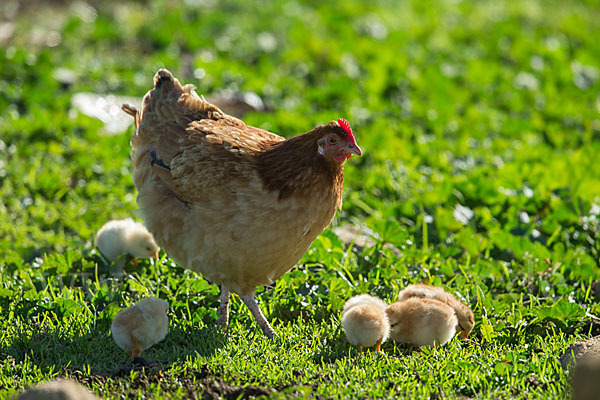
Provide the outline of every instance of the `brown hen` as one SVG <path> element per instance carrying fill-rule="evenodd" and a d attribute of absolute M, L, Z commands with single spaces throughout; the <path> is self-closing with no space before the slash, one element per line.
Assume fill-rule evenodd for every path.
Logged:
<path fill-rule="evenodd" d="M 201 273 L 210 281 L 221 284 L 221 301 L 218 311 L 219 325 L 227 327 L 230 292 L 238 293 L 267 337 L 273 337 L 274 331 L 253 298 L 257 285 L 270 284 L 292 268 L 308 249 L 314 239 L 329 225 L 341 203 L 344 161 L 353 154 L 362 155 L 346 120 L 340 120 L 313 129 L 307 133 L 287 139 L 261 129 L 246 125 L 243 121 L 228 115 L 196 94 L 192 85 L 182 86 L 169 71 L 162 69 L 154 77 L 154 87 L 144 98 L 141 112 L 124 104 L 123 109 L 135 118 L 136 128 L 131 140 L 134 168 L 133 179 L 138 191 L 137 201 L 149 230 L 166 253 L 184 266 Z"/>

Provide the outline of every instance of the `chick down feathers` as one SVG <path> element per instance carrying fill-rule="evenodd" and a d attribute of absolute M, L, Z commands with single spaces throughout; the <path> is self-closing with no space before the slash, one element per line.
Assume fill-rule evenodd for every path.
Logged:
<path fill-rule="evenodd" d="M 167 302 L 161 299 L 154 297 L 149 297 L 123 310 L 116 315 L 112 323 L 111 328 L 112 336 L 118 346 L 134 357 L 140 354 L 142 350 L 146 350 L 155 344 L 164 339 L 168 331 L 168 318 L 166 312 L 169 306 Z"/>
<path fill-rule="evenodd" d="M 386 312 L 390 325 L 390 336 L 394 341 L 408 343 L 418 346 L 426 346 L 443 345 L 449 341 L 456 333 L 457 320 L 454 310 L 449 305 L 436 299 L 411 297 L 406 300 L 394 303 L 387 307 Z"/>
<path fill-rule="evenodd" d="M 355 296 L 348 300 L 343 308 L 341 320 L 347 340 L 351 345 L 370 347 L 385 342 L 389 335 L 389 324 L 388 319 L 385 313 L 386 305 L 381 299 L 365 294 Z"/>
<path fill-rule="evenodd" d="M 115 260 L 122 255 L 128 254 L 136 258 L 147 258 L 153 256 L 158 252 L 159 248 L 156 244 L 152 235 L 142 223 L 135 222 L 132 218 L 120 220 L 112 220 L 103 225 L 96 235 L 96 245 L 102 254 L 111 262 Z"/>

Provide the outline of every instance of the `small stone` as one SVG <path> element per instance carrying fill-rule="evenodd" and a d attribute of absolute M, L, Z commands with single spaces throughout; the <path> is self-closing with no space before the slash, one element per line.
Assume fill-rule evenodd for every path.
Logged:
<path fill-rule="evenodd" d="M 589 358 L 600 358 L 600 335 L 586 340 L 573 343 L 560 358 L 561 365 L 565 369 L 569 368 L 573 361 L 574 356 L 576 365 L 581 360 Z"/>
<path fill-rule="evenodd" d="M 596 301 L 600 301 L 600 281 L 598 281 L 592 284 L 592 289 L 591 291 L 592 295 Z"/>
<path fill-rule="evenodd" d="M 98 398 L 84 387 L 81 385 L 73 381 L 61 379 L 43 383 L 33 387 L 18 396 L 13 398 L 13 400 L 54 400 L 58 399 L 69 400 L 98 400 Z"/>
<path fill-rule="evenodd" d="M 587 357 L 577 361 L 574 371 L 572 383 L 573 385 L 573 400 L 597 400 L 600 394 L 600 355 L 595 355 L 597 356 Z"/>

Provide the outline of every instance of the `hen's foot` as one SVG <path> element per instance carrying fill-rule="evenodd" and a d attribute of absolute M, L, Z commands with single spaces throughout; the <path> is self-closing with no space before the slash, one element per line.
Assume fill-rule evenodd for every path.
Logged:
<path fill-rule="evenodd" d="M 244 296 L 240 296 L 245 305 L 247 306 L 263 332 L 269 339 L 273 339 L 276 334 L 274 330 L 269 323 L 258 306 L 254 298 L 254 294 Z"/>

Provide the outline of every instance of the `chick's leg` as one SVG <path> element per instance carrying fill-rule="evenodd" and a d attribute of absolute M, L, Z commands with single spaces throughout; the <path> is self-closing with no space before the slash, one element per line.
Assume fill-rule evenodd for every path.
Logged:
<path fill-rule="evenodd" d="M 230 292 L 221 284 L 220 303 L 218 310 L 218 324 L 222 329 L 226 329 L 228 325 L 229 319 L 229 310 Z"/>
<path fill-rule="evenodd" d="M 245 305 L 247 306 L 260 327 L 265 335 L 271 340 L 275 334 L 274 329 L 270 325 L 258 306 L 254 298 L 254 294 L 244 296 L 240 296 Z"/>
<path fill-rule="evenodd" d="M 142 353 L 142 349 L 137 339 L 133 334 L 134 333 L 130 333 L 130 337 L 134 345 L 134 349 L 132 349 L 129 353 L 132 359 L 136 358 L 138 356 Z"/>

